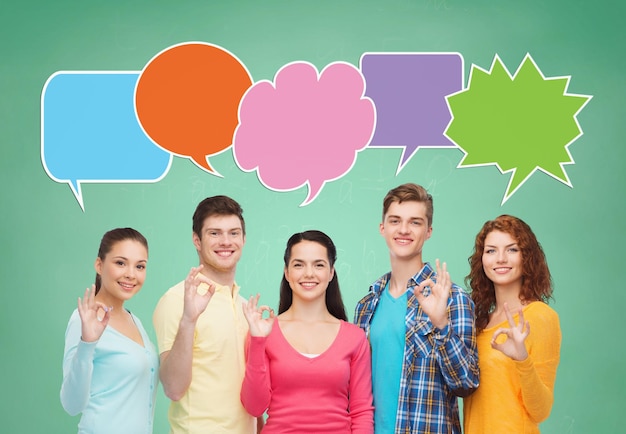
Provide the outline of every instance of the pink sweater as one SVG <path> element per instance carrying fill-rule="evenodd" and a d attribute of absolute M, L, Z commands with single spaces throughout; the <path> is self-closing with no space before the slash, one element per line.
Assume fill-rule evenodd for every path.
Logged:
<path fill-rule="evenodd" d="M 370 347 L 363 331 L 355 325 L 342 321 L 338 335 L 329 348 L 317 357 L 309 358 L 299 353 L 286 341 L 277 320 L 267 338 L 251 337 L 247 357 L 246 372 L 241 391 L 241 400 L 247 411 L 254 416 L 260 416 L 267 410 L 268 418 L 262 433 L 267 434 L 305 433 L 373 434 L 373 418 Z"/>

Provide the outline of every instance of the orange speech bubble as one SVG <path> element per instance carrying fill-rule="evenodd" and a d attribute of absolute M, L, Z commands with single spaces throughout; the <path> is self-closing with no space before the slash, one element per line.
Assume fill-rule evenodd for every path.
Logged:
<path fill-rule="evenodd" d="M 135 107 L 138 120 L 147 135 L 159 146 L 177 155 L 189 157 L 200 167 L 214 173 L 207 160 L 207 156 L 217 154 L 232 145 L 233 134 L 238 122 L 238 109 L 241 98 L 252 83 L 250 74 L 240 60 L 223 48 L 210 44 L 198 42 L 177 45 L 164 50 L 149 61 L 140 75 L 135 89 Z"/>

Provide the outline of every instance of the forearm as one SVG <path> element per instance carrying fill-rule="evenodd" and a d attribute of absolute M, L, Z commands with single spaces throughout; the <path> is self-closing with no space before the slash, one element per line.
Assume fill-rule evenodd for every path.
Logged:
<path fill-rule="evenodd" d="M 174 401 L 180 400 L 186 393 L 191 383 L 192 374 L 193 346 L 196 322 L 191 322 L 182 318 L 173 344 L 170 350 L 161 354 L 160 375 L 160 379 L 167 397 Z"/>
<path fill-rule="evenodd" d="M 242 404 L 248 413 L 256 417 L 261 416 L 268 407 L 271 397 L 271 387 L 269 375 L 269 369 L 265 354 L 265 348 L 266 338 L 262 337 L 251 337 L 247 355 L 246 370 L 241 390 L 240 397 Z"/>
<path fill-rule="evenodd" d="M 453 328 L 449 326 L 440 331 L 441 334 L 435 338 L 437 349 L 437 360 L 444 378 L 448 386 L 456 396 L 463 397 L 468 396 L 479 386 L 479 377 L 478 358 L 476 346 L 469 345 L 455 333 Z"/>
<path fill-rule="evenodd" d="M 459 289 L 455 287 L 448 310 L 448 323 L 443 329 L 435 330 L 435 344 L 438 363 L 446 383 L 455 395 L 461 397 L 469 396 L 479 385 L 478 351 L 476 343 L 474 305 L 470 298 Z"/>
<path fill-rule="evenodd" d="M 553 386 L 550 386 L 543 381 L 530 356 L 526 359 L 515 363 L 516 369 L 520 377 L 521 390 L 523 404 L 530 417 L 534 422 L 539 423 L 547 419 L 551 411 L 553 400 Z M 554 377 L 548 383 L 554 385 Z M 553 370 L 555 375 L 556 369 Z"/>
<path fill-rule="evenodd" d="M 95 350 L 96 342 L 88 343 L 80 341 L 78 345 L 70 349 L 66 354 L 64 359 L 63 368 L 64 375 L 60 393 L 60 397 L 62 405 L 66 412 L 73 416 L 82 412 L 89 402 L 89 397 L 93 368 L 93 355 Z"/>
<path fill-rule="evenodd" d="M 372 392 L 371 357 L 369 343 L 364 337 L 363 342 L 356 357 L 351 364 L 351 370 L 349 386 L 349 411 L 351 419 L 351 430 L 352 434 L 372 434 L 374 426 L 373 412 L 374 412 Z"/>

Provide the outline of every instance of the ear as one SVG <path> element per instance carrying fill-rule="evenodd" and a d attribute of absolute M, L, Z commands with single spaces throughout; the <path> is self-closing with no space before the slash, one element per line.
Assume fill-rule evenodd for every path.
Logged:
<path fill-rule="evenodd" d="M 383 235 L 384 229 L 384 224 L 382 221 L 379 225 L 379 232 L 382 236 Z"/>
<path fill-rule="evenodd" d="M 102 267 L 102 261 L 100 257 L 97 257 L 94 263 L 94 268 L 95 270 L 98 275 L 101 275 Z"/>
<path fill-rule="evenodd" d="M 192 232 L 192 241 L 197 251 L 200 251 L 201 249 L 201 241 L 199 235 L 194 232 Z"/>
<path fill-rule="evenodd" d="M 289 282 L 289 278 L 288 271 L 287 267 L 284 267 L 284 275 L 285 279 Z"/>
<path fill-rule="evenodd" d="M 333 279 L 335 274 L 335 268 L 334 266 L 331 268 L 331 272 L 329 281 Z"/>
<path fill-rule="evenodd" d="M 431 237 L 432 233 L 432 229 L 433 229 L 431 225 L 428 229 L 426 236 L 426 240 L 427 240 Z"/>

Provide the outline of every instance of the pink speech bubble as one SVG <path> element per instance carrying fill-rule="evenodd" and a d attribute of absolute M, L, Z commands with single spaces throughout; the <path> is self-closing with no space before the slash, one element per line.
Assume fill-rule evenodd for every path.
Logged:
<path fill-rule="evenodd" d="M 348 172 L 355 163 L 357 154 L 367 146 L 373 135 L 376 118 L 374 103 L 364 95 L 365 81 L 360 71 L 349 63 L 337 62 L 328 65 L 319 75 L 315 66 L 307 62 L 295 62 L 286 65 L 277 72 L 274 83 L 266 80 L 260 81 L 250 87 L 243 97 L 239 109 L 239 124 L 234 133 L 233 150 L 236 162 L 243 171 L 257 170 L 258 179 L 268 188 L 277 191 L 294 190 L 308 183 L 309 194 L 301 206 L 307 205 L 316 198 L 325 183 L 339 178 Z"/>

